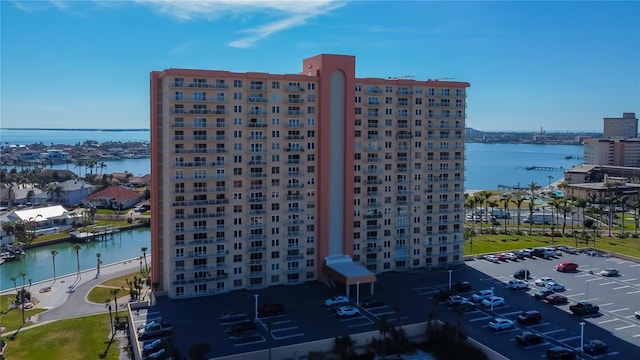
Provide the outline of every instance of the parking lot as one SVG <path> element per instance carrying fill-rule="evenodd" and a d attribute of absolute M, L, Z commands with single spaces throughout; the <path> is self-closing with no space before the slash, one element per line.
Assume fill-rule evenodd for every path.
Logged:
<path fill-rule="evenodd" d="M 458 316 L 445 302 L 435 305 L 434 296 L 449 287 L 449 282 L 470 281 L 473 290 L 460 294 L 467 297 L 475 290 L 494 288 L 495 295 L 504 297 L 506 304 L 493 309 L 480 307 L 462 314 L 462 328 L 467 334 L 509 358 L 530 359 L 546 358 L 546 350 L 557 344 L 579 350 L 582 330 L 585 342 L 598 338 L 610 346 L 607 355 L 588 356 L 584 358 L 597 358 L 628 359 L 638 348 L 640 341 L 640 320 L 634 319 L 634 312 L 640 309 L 640 264 L 611 257 L 564 254 L 560 257 L 547 259 L 535 258 L 495 263 L 483 260 L 468 261 L 464 266 L 450 270 L 417 270 L 412 272 L 379 274 L 374 293 L 383 301 L 379 306 L 367 308 L 356 305 L 356 296 L 351 296 L 351 305 L 358 307 L 359 313 L 353 316 L 338 317 L 334 308 L 325 306 L 323 301 L 336 295 L 344 295 L 345 288 L 332 288 L 322 283 L 311 283 L 288 287 L 275 287 L 254 291 L 240 291 L 205 298 L 174 300 L 160 297 L 153 311 L 174 324 L 176 342 L 181 354 L 187 354 L 190 346 L 199 342 L 208 342 L 212 349 L 211 357 L 215 357 L 368 331 L 377 331 L 379 320 L 384 317 L 392 324 L 401 325 L 425 321 L 434 310 L 439 320 L 447 320 L 454 324 L 458 321 Z M 284 314 L 262 317 L 258 321 L 258 337 L 239 341 L 226 332 L 232 324 L 219 322 L 217 318 L 226 311 L 245 313 L 252 319 L 256 300 L 260 303 L 284 303 Z M 561 293 L 568 298 L 569 304 L 552 305 L 532 297 L 539 288 L 532 281 L 541 276 L 551 277 L 566 287 Z M 514 329 L 495 331 L 488 327 L 489 321 L 497 316 L 514 320 L 523 310 L 539 310 L 542 315 L 542 322 L 532 325 L 516 324 Z M 568 305 L 585 299 L 601 307 L 597 315 L 577 316 L 569 312 Z M 506 285 L 518 269 L 530 270 L 529 289 L 513 290 Z M 542 336 L 544 340 L 541 344 L 523 346 L 515 343 L 515 335 L 524 330 L 529 330 Z M 576 272 L 561 273 L 555 270 L 555 265 L 563 261 L 572 261 L 580 265 Z M 616 277 L 604 277 L 597 274 L 601 269 L 617 267 L 621 274 Z M 368 295 L 368 289 L 361 288 L 360 300 Z"/>
<path fill-rule="evenodd" d="M 481 288 L 494 288 L 496 295 L 504 297 L 507 305 L 491 310 L 484 309 L 468 312 L 464 315 L 468 325 L 466 329 L 471 336 L 487 344 L 509 358 L 546 358 L 546 349 L 558 345 L 579 351 L 582 341 L 587 342 L 593 339 L 603 340 L 609 347 L 608 353 L 591 356 L 584 353 L 583 358 L 605 358 L 626 359 L 635 358 L 634 352 L 638 351 L 640 342 L 640 320 L 635 318 L 634 312 L 640 309 L 640 264 L 613 257 L 595 257 L 582 254 L 564 254 L 549 259 L 533 258 L 526 258 L 522 260 L 493 262 L 485 260 L 469 261 L 468 266 L 485 276 L 474 281 Z M 569 300 L 566 304 L 552 305 L 532 297 L 542 287 L 534 284 L 534 279 L 547 276 L 564 285 L 565 290 L 558 292 Z M 493 331 L 488 328 L 488 321 L 495 317 L 503 317 L 513 321 L 523 310 L 538 309 L 543 315 L 542 321 L 534 325 L 524 326 L 516 323 L 515 327 L 507 330 Z M 518 269 L 530 270 L 529 290 L 512 290 L 506 286 L 512 275 Z M 580 301 L 587 301 L 599 306 L 601 310 L 597 314 L 581 316 L 573 315 L 569 310 L 569 305 Z M 543 336 L 543 343 L 525 346 L 516 344 L 515 335 L 526 330 Z M 555 270 L 555 266 L 565 260 L 579 264 L 577 271 L 564 273 Z M 615 268 L 620 270 L 619 276 L 611 277 L 600 276 L 599 272 L 607 268 Z"/>

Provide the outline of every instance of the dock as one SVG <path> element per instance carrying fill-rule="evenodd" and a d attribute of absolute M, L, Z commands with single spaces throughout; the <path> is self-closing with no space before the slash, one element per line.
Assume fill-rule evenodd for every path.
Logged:
<path fill-rule="evenodd" d="M 88 232 L 83 232 L 75 231 L 70 233 L 73 240 L 81 242 L 88 242 L 93 240 L 98 237 L 102 237 L 103 238 L 107 235 L 111 235 L 116 232 L 115 227 L 111 225 L 106 225 L 104 226 L 95 227 L 92 231 Z"/>
<path fill-rule="evenodd" d="M 554 171 L 562 171 L 566 170 L 561 166 L 562 167 L 557 167 L 539 166 L 528 166 L 527 165 L 526 170 L 535 170 Z"/>

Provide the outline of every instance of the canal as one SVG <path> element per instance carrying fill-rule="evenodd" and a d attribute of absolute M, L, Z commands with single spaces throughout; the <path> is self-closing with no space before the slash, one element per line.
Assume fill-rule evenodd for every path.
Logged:
<path fill-rule="evenodd" d="M 75 273 L 77 269 L 77 262 L 76 253 L 71 242 L 64 242 L 25 250 L 26 254 L 19 260 L 5 262 L 0 267 L 0 291 L 13 288 L 12 277 L 16 277 L 18 286 L 22 286 L 22 276 L 20 275 L 23 271 L 27 273 L 25 280 L 31 279 L 33 283 L 53 278 L 53 264 L 51 251 L 55 249 L 58 253 L 55 259 L 56 277 Z M 149 228 L 137 228 L 108 235 L 102 240 L 80 243 L 81 247 L 79 252 L 80 266 L 81 270 L 95 269 L 97 261 L 96 254 L 100 253 L 103 266 L 104 265 L 142 256 L 141 248 L 146 247 L 149 255 L 151 234 Z"/>

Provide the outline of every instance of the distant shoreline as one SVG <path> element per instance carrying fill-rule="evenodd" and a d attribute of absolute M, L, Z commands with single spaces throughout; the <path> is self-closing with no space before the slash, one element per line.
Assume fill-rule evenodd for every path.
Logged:
<path fill-rule="evenodd" d="M 150 129 L 137 128 L 127 129 L 113 129 L 91 128 L 0 128 L 0 130 L 34 130 L 57 131 L 93 131 L 116 132 L 139 131 L 145 131 L 149 133 Z"/>

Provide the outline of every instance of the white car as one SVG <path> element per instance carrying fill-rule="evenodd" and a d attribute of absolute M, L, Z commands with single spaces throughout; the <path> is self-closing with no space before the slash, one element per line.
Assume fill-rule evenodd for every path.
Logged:
<path fill-rule="evenodd" d="M 485 255 L 484 258 L 486 260 L 494 263 L 498 263 L 500 262 L 497 256 L 493 255 Z"/>
<path fill-rule="evenodd" d="M 324 304 L 326 305 L 324 306 L 331 306 L 339 304 L 344 304 L 349 303 L 349 298 L 345 296 L 336 296 L 332 298 L 325 300 Z"/>
<path fill-rule="evenodd" d="M 634 313 L 634 314 L 636 318 L 636 319 L 640 320 L 640 310 L 639 310 Z"/>
<path fill-rule="evenodd" d="M 336 314 L 341 317 L 354 316 L 360 313 L 359 309 L 355 307 L 351 306 L 342 306 L 337 309 Z"/>
<path fill-rule="evenodd" d="M 503 318 L 494 318 L 488 323 L 489 327 L 495 330 L 509 329 L 510 328 L 514 327 L 514 322 L 511 320 Z"/>
<path fill-rule="evenodd" d="M 545 286 L 546 288 L 551 290 L 554 291 L 561 291 L 565 290 L 565 288 L 563 284 L 552 282 L 548 282 Z"/>
<path fill-rule="evenodd" d="M 551 282 L 555 282 L 555 280 L 553 278 L 545 276 L 535 280 L 535 285 L 540 286 L 546 286 L 547 283 Z"/>
<path fill-rule="evenodd" d="M 493 290 L 478 290 L 478 291 L 473 294 L 472 293 L 471 300 L 474 302 L 480 302 L 485 299 L 486 299 L 494 295 Z"/>
<path fill-rule="evenodd" d="M 526 281 L 518 279 L 511 279 L 508 284 L 509 288 L 514 289 L 524 289 L 528 288 L 528 284 Z"/>
<path fill-rule="evenodd" d="M 482 305 L 487 308 L 496 307 L 505 305 L 505 299 L 501 297 L 493 296 L 489 298 L 482 301 Z"/>
<path fill-rule="evenodd" d="M 448 301 L 449 305 L 454 305 L 459 304 L 462 302 L 469 301 L 468 299 L 459 295 L 451 295 L 450 297 L 449 295 Z"/>
<path fill-rule="evenodd" d="M 518 259 L 517 255 L 515 253 L 511 252 L 506 252 L 504 254 L 508 260 L 515 261 Z"/>

